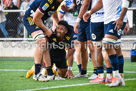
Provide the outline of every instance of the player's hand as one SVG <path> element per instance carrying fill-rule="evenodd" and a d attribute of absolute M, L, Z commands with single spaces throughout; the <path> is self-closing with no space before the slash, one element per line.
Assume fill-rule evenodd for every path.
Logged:
<path fill-rule="evenodd" d="M 112 24 L 116 24 L 114 30 L 118 29 L 117 30 L 117 31 L 121 29 L 123 25 L 123 20 L 119 19 L 117 20 Z"/>
<path fill-rule="evenodd" d="M 91 14 L 88 12 L 90 11 L 86 12 L 83 16 L 83 20 L 86 22 L 88 22 L 89 17 L 90 19 Z"/>
<path fill-rule="evenodd" d="M 74 32 L 77 33 L 78 33 L 79 23 L 80 22 L 76 22 L 75 26 L 74 27 Z"/>
<path fill-rule="evenodd" d="M 61 8 L 63 11 L 68 12 L 69 10 L 67 6 L 66 5 L 62 5 Z"/>
<path fill-rule="evenodd" d="M 71 70 L 67 70 L 65 77 L 73 79 L 74 77 L 74 76 Z"/>
<path fill-rule="evenodd" d="M 49 30 L 45 32 L 44 30 L 44 34 L 48 36 L 49 38 L 52 34 L 52 31 L 48 29 Z"/>
<path fill-rule="evenodd" d="M 124 32 L 126 36 L 130 30 L 129 24 L 127 22 L 126 25 L 124 29 Z"/>

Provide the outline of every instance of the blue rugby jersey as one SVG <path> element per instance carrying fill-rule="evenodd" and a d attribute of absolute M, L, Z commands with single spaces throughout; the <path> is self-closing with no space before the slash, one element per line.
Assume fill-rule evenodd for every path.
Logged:
<path fill-rule="evenodd" d="M 25 12 L 25 16 L 23 17 L 33 17 L 36 10 L 39 9 L 40 12 L 44 14 L 43 15 L 42 20 L 45 20 L 51 16 L 57 9 L 60 4 L 60 3 L 57 2 L 57 0 L 34 0 L 32 4 L 31 4 L 29 9 Z"/>

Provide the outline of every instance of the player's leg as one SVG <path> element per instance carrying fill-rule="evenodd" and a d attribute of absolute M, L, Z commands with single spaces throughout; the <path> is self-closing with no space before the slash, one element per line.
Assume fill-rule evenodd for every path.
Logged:
<path fill-rule="evenodd" d="M 75 60 L 76 60 L 79 71 L 80 74 L 81 72 L 81 63 L 82 65 L 81 60 L 81 47 L 79 41 L 76 40 L 78 39 L 74 40 L 74 44 L 75 52 Z"/>
<path fill-rule="evenodd" d="M 109 57 L 113 70 L 113 76 L 112 83 L 108 86 L 120 86 L 118 85 L 122 82 L 121 79 L 119 72 L 119 68 L 118 64 L 119 64 L 117 53 L 114 47 L 114 45 L 119 38 L 121 37 L 123 29 L 124 29 L 125 23 L 123 25 L 122 29 L 118 30 L 120 31 L 114 30 L 115 26 L 116 25 L 112 23 L 114 22 L 111 22 L 105 25 L 105 30 L 104 45 L 105 49 Z"/>
<path fill-rule="evenodd" d="M 43 53 L 44 54 L 49 50 L 46 50 L 46 45 L 47 47 L 46 42 L 46 40 L 44 35 L 42 31 L 43 30 L 38 30 L 36 31 L 31 34 L 32 36 L 36 41 L 37 46 L 36 46 L 34 54 L 35 66 L 35 75 L 33 77 L 34 80 L 43 81 L 49 81 L 45 78 L 43 78 L 45 77 L 40 74 L 41 66 L 41 62 L 43 57 Z M 46 60 L 50 63 L 50 59 L 49 62 L 48 60 Z"/>
<path fill-rule="evenodd" d="M 112 67 L 108 56 L 106 52 L 105 54 L 105 58 L 106 66 L 106 76 L 105 83 L 111 83 L 112 81 Z"/>
<path fill-rule="evenodd" d="M 75 78 L 82 77 L 89 77 L 87 75 L 87 71 L 88 57 L 87 45 L 87 41 L 86 28 L 87 30 L 90 23 L 80 23 L 80 25 L 78 31 L 77 38 L 80 44 L 81 58 L 81 64 L 82 62 L 81 67 L 81 73 L 77 74 L 75 77 Z"/>
<path fill-rule="evenodd" d="M 97 66 L 95 60 L 95 53 L 93 44 L 91 40 L 88 40 L 87 43 L 91 56 L 91 58 L 93 66 L 93 74 L 87 79 L 96 79 L 98 74 L 97 71 Z"/>
<path fill-rule="evenodd" d="M 97 70 L 98 76 L 97 78 L 89 82 L 92 83 L 104 83 L 105 80 L 104 75 L 103 61 L 102 48 L 102 41 L 104 34 L 104 26 L 103 22 L 93 23 L 91 21 L 91 39 L 93 43 L 95 52 L 95 61 L 97 66 Z"/>
<path fill-rule="evenodd" d="M 121 77 L 122 83 L 122 84 L 120 85 L 125 86 L 124 75 L 124 59 L 121 49 L 121 45 L 119 44 L 115 45 L 114 47 L 117 53 L 119 64 L 118 63 L 119 69 L 119 73 Z M 118 40 L 118 42 L 119 42 L 119 41 Z"/>
<path fill-rule="evenodd" d="M 45 36 L 41 28 L 37 28 L 37 27 L 34 23 L 30 23 L 32 19 L 31 17 L 31 19 L 23 18 L 23 22 L 25 26 L 28 31 L 29 35 L 30 33 L 31 35 L 34 39 L 35 40 L 37 45 L 34 52 L 34 56 L 35 68 L 35 73 L 33 77 L 34 80 L 45 81 L 46 81 L 48 80 L 40 75 L 41 63 L 42 58 L 44 50 L 45 50 L 46 42 Z"/>

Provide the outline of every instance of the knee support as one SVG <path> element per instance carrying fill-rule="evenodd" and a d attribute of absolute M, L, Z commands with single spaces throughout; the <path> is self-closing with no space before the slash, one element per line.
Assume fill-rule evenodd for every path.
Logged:
<path fill-rule="evenodd" d="M 93 45 L 97 47 L 101 47 L 102 45 L 102 41 L 93 41 Z"/>
<path fill-rule="evenodd" d="M 116 44 L 117 41 L 111 38 L 104 38 L 103 41 L 105 43 Z"/>
<path fill-rule="evenodd" d="M 45 38 L 45 35 L 41 32 L 39 33 L 37 33 L 37 34 L 33 36 L 33 39 L 37 41 Z"/>

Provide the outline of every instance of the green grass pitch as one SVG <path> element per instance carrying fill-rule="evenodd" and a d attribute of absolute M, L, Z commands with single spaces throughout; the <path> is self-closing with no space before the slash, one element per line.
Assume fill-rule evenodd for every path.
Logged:
<path fill-rule="evenodd" d="M 30 90 L 43 91 L 136 91 L 136 62 L 130 62 L 130 59 L 125 59 L 125 63 L 124 68 L 125 73 L 126 85 L 125 87 L 113 87 L 115 88 L 106 87 L 104 83 L 102 84 L 88 84 L 89 80 L 86 78 L 67 79 L 64 81 L 55 81 L 55 80 L 47 82 L 42 82 L 34 81 L 32 78 L 26 79 L 25 76 L 28 70 L 30 69 L 34 62 L 29 60 L 30 61 L 24 60 L 26 61 L 19 61 L 19 59 L 18 59 L 11 61 L 5 60 L 5 58 L 3 58 L 4 60 L 1 59 L 0 64 L 0 91 L 17 91 L 21 90 L 25 91 L 27 90 L 32 91 Z M 74 62 L 73 69 L 73 71 L 75 75 L 78 73 L 78 69 L 76 65 L 76 62 Z M 88 71 L 92 71 L 93 70 L 92 66 L 92 62 L 89 61 L 88 67 Z M 88 72 L 89 76 L 93 73 L 92 72 Z M 65 87 L 60 87 L 60 86 L 64 86 Z M 7 71 L 5 70 L 6 68 L 7 70 Z M 71 86 L 74 85 L 76 86 Z M 14 68 L 14 72 L 13 70 Z"/>

